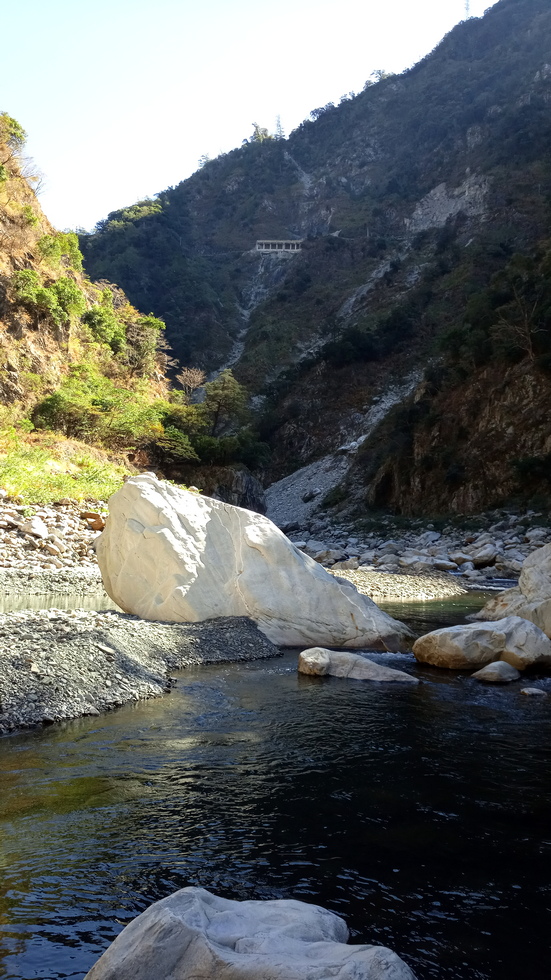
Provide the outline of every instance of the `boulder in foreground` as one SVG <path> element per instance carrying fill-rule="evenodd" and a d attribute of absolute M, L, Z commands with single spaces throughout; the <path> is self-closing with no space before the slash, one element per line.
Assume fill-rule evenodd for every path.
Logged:
<path fill-rule="evenodd" d="M 313 560 L 299 551 L 267 517 L 182 489 L 156 479 L 151 473 L 131 478 L 109 501 L 110 516 L 97 544 L 97 555 L 106 592 L 124 610 L 149 620 L 176 622 L 197 622 L 223 616 L 248 616 L 272 642 L 281 646 L 324 646 L 398 651 L 410 649 L 413 635 L 405 625 L 391 618 L 352 585 L 334 577 Z"/>
<path fill-rule="evenodd" d="M 340 652 L 317 647 L 300 652 L 297 671 L 304 674 L 318 676 L 331 676 L 357 680 L 364 680 L 380 682 L 388 682 L 419 683 L 418 679 L 402 671 L 378 664 L 362 656 L 348 652 Z"/>
<path fill-rule="evenodd" d="M 327 977 L 339 980 L 415 980 L 413 973 L 395 953 L 384 947 L 366 945 L 347 946 L 348 930 L 343 920 L 325 909 L 294 900 L 252 901 L 239 902 L 220 898 L 199 887 L 187 887 L 152 905 L 125 928 L 86 976 L 86 980 L 209 980 L 321 980 Z"/>
<path fill-rule="evenodd" d="M 494 661 L 503 660 L 519 670 L 535 665 L 551 668 L 551 642 L 537 626 L 517 616 L 510 616 L 495 622 L 471 623 L 436 630 L 418 639 L 413 646 L 413 652 L 417 660 L 435 666 L 456 669 L 465 669 L 484 666 Z"/>

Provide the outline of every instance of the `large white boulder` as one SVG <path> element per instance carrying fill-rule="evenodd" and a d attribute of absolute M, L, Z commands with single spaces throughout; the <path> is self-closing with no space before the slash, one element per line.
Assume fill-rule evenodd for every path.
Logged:
<path fill-rule="evenodd" d="M 321 566 L 298 550 L 267 517 L 185 490 L 156 479 L 151 473 L 133 477 L 109 500 L 110 515 L 96 547 L 105 590 L 122 609 L 147 620 L 193 622 L 224 616 L 245 616 L 251 618 L 271 641 L 281 646 L 323 646 L 399 651 L 409 649 L 414 636 L 405 625 L 391 618 L 350 583 L 334 577 Z"/>
<path fill-rule="evenodd" d="M 536 664 L 545 667 L 551 667 L 551 642 L 537 626 L 517 616 L 510 616 L 494 622 L 472 623 L 439 629 L 419 638 L 413 646 L 413 653 L 420 662 L 453 669 L 466 669 L 472 667 L 480 667 L 497 660 L 504 660 L 519 671 Z"/>
<path fill-rule="evenodd" d="M 366 680 L 380 682 L 402 682 L 415 684 L 419 683 L 418 679 L 402 671 L 376 663 L 362 656 L 346 651 L 337 651 L 314 647 L 301 652 L 299 656 L 298 667 L 300 673 L 317 676 L 331 676 L 356 680 Z"/>
<path fill-rule="evenodd" d="M 201 888 L 187 887 L 152 905 L 125 928 L 90 971 L 84 980 L 235 980 L 350 980 L 415 980 L 413 973 L 397 955 L 387 948 L 368 945 L 347 946 L 348 930 L 343 920 L 323 908 L 293 900 L 249 901 L 240 902 L 220 898 Z"/>
<path fill-rule="evenodd" d="M 519 579 L 518 587 L 506 590 L 490 600 L 483 609 L 472 618 L 487 620 L 493 620 L 512 615 L 519 616 L 535 624 L 549 637 L 551 637 L 551 543 L 536 550 L 525 559 Z"/>

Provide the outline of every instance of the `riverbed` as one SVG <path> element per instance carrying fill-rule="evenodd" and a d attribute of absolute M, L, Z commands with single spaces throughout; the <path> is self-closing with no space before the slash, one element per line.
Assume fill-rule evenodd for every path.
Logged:
<path fill-rule="evenodd" d="M 197 884 L 230 898 L 296 898 L 326 906 L 346 918 L 354 941 L 388 945 L 407 961 L 420 980 L 515 980 L 529 973 L 531 980 L 548 980 L 551 964 L 547 953 L 551 898 L 551 785 L 549 700 L 522 697 L 519 683 L 502 688 L 481 686 L 467 676 L 417 666 L 410 655 L 377 654 L 375 660 L 416 673 L 424 683 L 417 686 L 372 684 L 297 675 L 295 651 L 275 660 L 187 668 L 169 696 L 96 716 L 0 740 L 0 976 L 9 980 L 80 980 L 121 928 L 153 901 L 184 885 Z M 417 611 L 426 623 L 447 613 L 424 602 Z M 447 618 L 462 618 L 457 606 Z"/>

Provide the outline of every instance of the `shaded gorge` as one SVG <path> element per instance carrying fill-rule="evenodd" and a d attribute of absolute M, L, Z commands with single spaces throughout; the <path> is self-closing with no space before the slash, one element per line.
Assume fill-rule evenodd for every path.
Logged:
<path fill-rule="evenodd" d="M 0 740 L 0 976 L 9 980 L 80 980 L 124 924 L 157 899 L 186 884 L 197 884 L 232 899 L 295 898 L 321 904 L 345 917 L 354 941 L 388 945 L 407 961 L 420 980 L 515 980 L 526 973 L 534 980 L 548 980 L 551 964 L 548 952 L 551 897 L 551 784 L 549 700 L 521 697 L 519 683 L 502 688 L 483 687 L 466 675 L 417 666 L 410 655 L 375 654 L 372 659 L 416 673 L 424 682 L 414 688 L 298 676 L 295 651 L 273 661 L 186 669 L 170 696 L 110 713 Z M 417 604 L 415 628 L 457 621 L 466 610 L 453 601 Z M 467 605 L 480 606 L 484 598 L 468 596 Z"/>

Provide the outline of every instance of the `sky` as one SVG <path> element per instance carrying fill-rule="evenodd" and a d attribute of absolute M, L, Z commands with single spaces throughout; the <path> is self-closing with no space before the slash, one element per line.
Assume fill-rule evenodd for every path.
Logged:
<path fill-rule="evenodd" d="M 45 213 L 58 229 L 91 228 L 108 213 L 176 184 L 197 170 L 200 156 L 214 156 L 238 146 L 252 134 L 254 121 L 274 132 L 278 115 L 286 136 L 313 110 L 350 92 L 360 92 L 371 73 L 379 68 L 397 73 L 420 61 L 465 14 L 466 0 L 92 0 L 28 0 L 4 6 L 2 14 L 2 58 L 0 64 L 0 109 L 15 117 L 28 132 L 27 153 L 43 176 L 40 200 Z M 481 16 L 493 0 L 470 0 L 470 16 Z"/>

